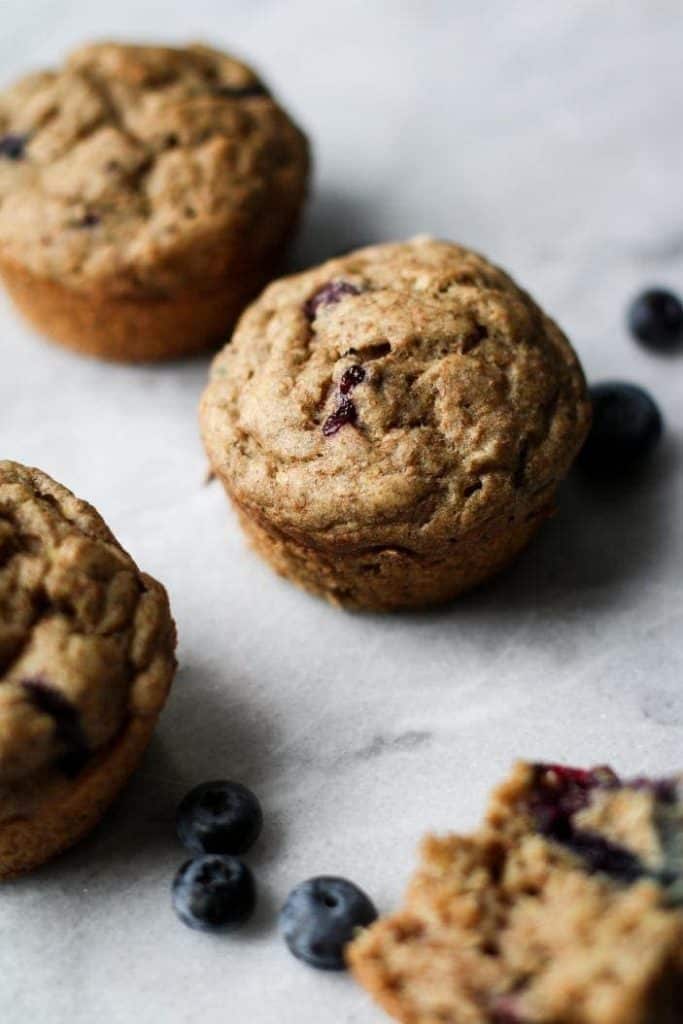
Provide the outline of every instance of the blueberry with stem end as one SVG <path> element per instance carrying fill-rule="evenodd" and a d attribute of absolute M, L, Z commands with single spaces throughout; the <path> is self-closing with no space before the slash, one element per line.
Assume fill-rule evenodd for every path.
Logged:
<path fill-rule="evenodd" d="M 302 883 L 292 890 L 281 911 L 279 921 L 281 932 L 290 951 L 294 956 L 311 966 L 327 970 L 345 970 L 344 948 L 353 939 L 357 929 L 370 925 L 378 916 L 374 906 L 365 893 L 352 883 L 342 878 L 321 876 Z"/>

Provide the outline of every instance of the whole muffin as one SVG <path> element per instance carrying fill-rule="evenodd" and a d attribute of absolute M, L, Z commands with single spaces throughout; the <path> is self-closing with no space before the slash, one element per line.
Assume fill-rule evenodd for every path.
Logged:
<path fill-rule="evenodd" d="M 494 574 L 525 545 L 554 505 L 555 491 L 586 436 L 590 417 L 585 381 L 576 356 L 562 332 L 505 273 L 461 246 L 420 237 L 410 242 L 369 247 L 269 286 L 241 318 L 231 344 L 216 357 L 201 408 L 202 433 L 213 470 L 223 482 L 256 549 L 281 573 L 333 602 L 355 608 L 392 609 L 444 601 Z"/>
<path fill-rule="evenodd" d="M 307 141 L 250 68 L 231 57 L 199 44 L 183 49 L 103 43 L 74 51 L 60 71 L 31 74 L 0 95 L 0 273 L 17 305 L 40 331 L 78 351 L 114 360 L 149 361 L 188 355 L 222 340 L 245 305 L 272 276 L 297 221 L 305 196 L 309 162 Z"/>
<path fill-rule="evenodd" d="M 32 869 L 75 842 L 94 826 L 131 773 L 147 745 L 167 695 L 175 669 L 175 629 L 163 587 L 141 571 L 119 545 L 96 511 L 40 471 L 0 460 L 0 878 Z"/>

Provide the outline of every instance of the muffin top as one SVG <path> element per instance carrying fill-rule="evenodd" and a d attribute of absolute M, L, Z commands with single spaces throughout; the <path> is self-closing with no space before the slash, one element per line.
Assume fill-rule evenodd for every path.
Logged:
<path fill-rule="evenodd" d="M 422 554 L 550 492 L 567 470 L 585 436 L 591 418 L 584 378 L 575 354 L 562 332 L 505 273 L 474 253 L 451 243 L 422 238 L 365 248 L 269 286 L 241 318 L 232 341 L 215 359 L 202 406 L 203 433 L 210 459 L 238 505 L 297 539 L 346 546 L 387 545 Z"/>
<path fill-rule="evenodd" d="M 233 270 L 244 269 L 266 257 L 292 225 L 303 199 L 308 169 L 307 141 L 271 96 L 263 83 L 246 64 L 202 45 L 182 49 L 102 43 L 74 51 L 61 70 L 33 73 L 0 94 L 0 257 L 17 263 L 34 273 L 76 288 L 102 285 L 110 289 L 162 291 L 183 284 L 203 286 Z"/>
<path fill-rule="evenodd" d="M 175 667 L 175 630 L 164 589 L 140 570 L 118 544 L 96 511 L 43 473 L 9 461 L 0 461 L 0 820 L 16 808 L 16 800 L 47 783 L 56 776 L 66 779 L 76 776 L 92 756 L 112 741 L 131 716 L 156 715 L 163 705 Z"/>

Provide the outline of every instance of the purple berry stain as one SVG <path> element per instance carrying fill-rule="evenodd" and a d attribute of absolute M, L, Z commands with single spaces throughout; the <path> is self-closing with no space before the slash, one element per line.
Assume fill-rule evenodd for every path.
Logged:
<path fill-rule="evenodd" d="M 529 809 L 541 834 L 565 846 L 582 859 L 590 872 L 603 872 L 615 879 L 628 884 L 647 874 L 647 870 L 638 857 L 624 847 L 605 839 L 596 833 L 575 827 L 572 817 L 589 805 L 591 792 L 597 789 L 618 789 L 624 784 L 610 768 L 602 767 L 591 770 L 576 769 L 554 764 L 537 764 L 535 768 L 535 777 Z"/>
<path fill-rule="evenodd" d="M 315 319 L 319 309 L 331 305 L 337 304 L 346 296 L 359 295 L 361 291 L 357 286 L 345 281 L 330 281 L 313 294 L 305 304 L 304 309 L 309 320 Z"/>
<path fill-rule="evenodd" d="M 0 136 L 0 156 L 14 161 L 18 161 L 22 159 L 24 155 L 25 147 L 28 141 L 28 136 L 14 133 L 8 133 Z"/>
<path fill-rule="evenodd" d="M 348 397 L 352 390 L 364 381 L 366 376 L 364 368 L 358 364 L 354 364 L 343 372 L 338 388 L 338 403 L 335 410 L 324 422 L 322 428 L 323 435 L 327 437 L 334 435 L 344 426 L 348 424 L 354 424 L 357 420 L 357 410 L 353 401 Z"/>
<path fill-rule="evenodd" d="M 76 226 L 80 228 L 91 228 L 99 225 L 101 221 L 100 215 L 88 210 L 77 223 Z"/>
<path fill-rule="evenodd" d="M 252 83 L 250 84 L 237 86 L 237 85 L 220 84 L 215 86 L 212 91 L 217 96 L 235 99 L 260 97 L 269 96 L 268 91 L 262 83 Z"/>
<path fill-rule="evenodd" d="M 519 997 L 512 995 L 503 995 L 496 998 L 491 1008 L 491 1012 L 493 1024 L 523 1024 L 523 1019 L 520 1014 L 520 1002 Z"/>
<path fill-rule="evenodd" d="M 56 737 L 59 743 L 65 748 L 57 763 L 57 767 L 67 776 L 74 777 L 79 774 L 89 757 L 89 751 L 78 710 L 74 706 L 61 692 L 41 679 L 30 679 L 22 681 L 22 686 L 32 704 L 38 711 L 51 717 L 54 722 Z"/>

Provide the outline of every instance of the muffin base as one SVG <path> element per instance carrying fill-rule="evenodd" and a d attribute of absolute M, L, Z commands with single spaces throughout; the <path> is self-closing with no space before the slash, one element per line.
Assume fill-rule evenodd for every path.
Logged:
<path fill-rule="evenodd" d="M 0 274 L 15 305 L 39 332 L 68 348 L 83 354 L 115 362 L 138 363 L 169 360 L 193 355 L 223 343 L 244 307 L 262 288 L 276 271 L 277 261 L 243 270 L 205 289 L 187 288 L 162 295 L 116 295 L 104 290 L 77 291 L 52 280 L 40 277 L 12 262 L 0 259 Z"/>
<path fill-rule="evenodd" d="M 544 521 L 555 510 L 554 493 L 546 489 L 537 503 L 490 521 L 480 528 L 462 535 L 431 557 L 394 547 L 339 548 L 314 546 L 285 534 L 230 496 L 243 529 L 255 551 L 265 559 L 277 573 L 335 605 L 353 610 L 388 611 L 421 607 L 445 602 L 478 585 L 497 573 L 523 549 Z"/>
<path fill-rule="evenodd" d="M 0 878 L 9 878 L 30 871 L 70 847 L 92 830 L 133 772 L 148 745 L 156 724 L 157 715 L 132 718 L 124 729 L 110 745 L 94 757 L 77 779 L 66 784 L 60 793 L 44 801 L 30 816 L 13 818 L 0 823 Z"/>

